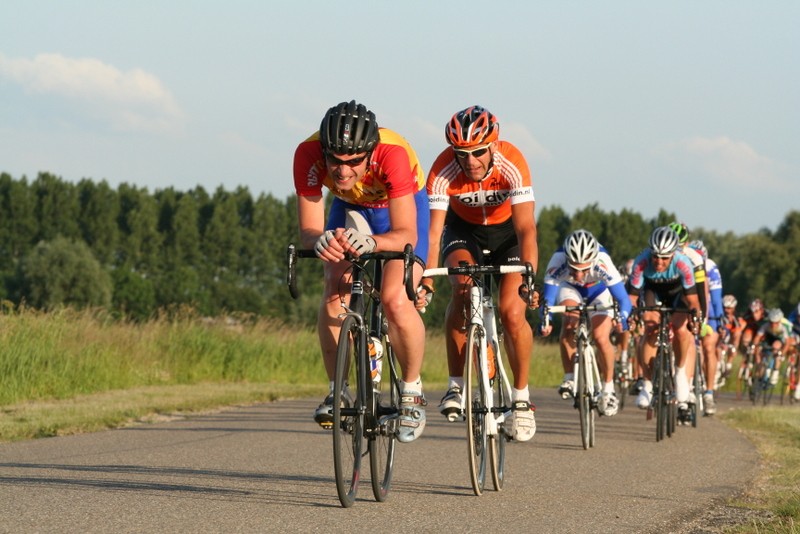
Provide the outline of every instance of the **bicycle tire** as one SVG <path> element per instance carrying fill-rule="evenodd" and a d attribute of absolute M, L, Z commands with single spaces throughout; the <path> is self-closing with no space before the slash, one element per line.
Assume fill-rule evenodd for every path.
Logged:
<path fill-rule="evenodd" d="M 488 437 L 493 442 L 489 447 L 491 455 L 490 461 L 492 480 L 495 491 L 501 491 L 503 487 L 505 475 L 505 464 L 507 437 L 502 423 L 498 425 L 498 433 Z M 500 369 L 500 361 L 497 357 L 498 352 L 497 348 L 494 352 L 496 373 L 494 379 L 490 382 L 492 387 L 492 393 L 494 400 L 494 409 L 497 416 L 505 413 L 510 409 L 511 401 L 505 388 Z"/>
<path fill-rule="evenodd" d="M 334 382 L 333 419 L 332 431 L 333 435 L 334 471 L 338 497 L 343 507 L 347 508 L 353 505 L 357 494 L 360 480 L 361 461 L 365 446 L 364 427 L 365 417 L 362 409 L 363 397 L 363 388 L 367 387 L 365 370 L 358 364 L 361 356 L 366 361 L 366 341 L 365 334 L 353 316 L 348 316 L 343 320 L 337 351 L 337 358 Z M 355 394 L 351 406 L 349 401 L 343 393 L 348 384 L 356 384 Z"/>
<path fill-rule="evenodd" d="M 663 440 L 668 426 L 667 420 L 668 416 L 667 411 L 667 397 L 665 389 L 666 383 L 665 377 L 666 365 L 665 360 L 667 356 L 666 351 L 663 347 L 659 347 L 656 356 L 656 362 L 654 368 L 656 375 L 653 382 L 654 392 L 654 399 L 656 415 L 656 442 Z"/>
<path fill-rule="evenodd" d="M 591 446 L 592 415 L 591 400 L 592 392 L 590 391 L 588 378 L 589 368 L 589 360 L 586 354 L 587 348 L 585 339 L 579 335 L 576 345 L 576 356 L 578 359 L 578 375 L 577 379 L 576 390 L 578 397 L 578 407 L 580 422 L 581 440 L 584 450 L 588 450 Z"/>
<path fill-rule="evenodd" d="M 693 428 L 697 428 L 699 417 L 702 412 L 704 383 L 702 360 L 702 351 L 701 347 L 697 347 L 695 361 L 695 370 L 693 378 L 693 391 L 695 395 L 695 403 L 690 404 L 691 424 Z"/>
<path fill-rule="evenodd" d="M 674 370 L 673 366 L 674 358 L 674 353 L 671 343 L 666 348 L 665 370 L 664 375 L 666 398 L 666 427 L 665 431 L 667 437 L 672 437 L 676 430 L 678 410 L 675 388 Z"/>
<path fill-rule="evenodd" d="M 481 496 L 485 486 L 487 459 L 487 455 L 489 444 L 485 422 L 486 410 L 484 401 L 485 395 L 480 374 L 480 367 L 477 362 L 484 339 L 483 333 L 478 325 L 471 325 L 469 329 L 465 349 L 464 398 L 470 477 L 472 487 L 475 495 Z"/>
<path fill-rule="evenodd" d="M 391 486 L 397 440 L 397 415 L 399 411 L 399 403 L 400 393 L 398 387 L 398 376 L 396 364 L 396 359 L 393 348 L 387 336 L 383 336 L 382 342 L 384 349 L 383 375 L 388 377 L 388 381 L 384 378 L 384 382 L 388 391 L 389 405 L 383 405 L 380 401 L 388 396 L 380 391 L 375 391 L 373 395 L 374 414 L 376 414 L 375 429 L 369 440 L 370 469 L 373 494 L 377 502 L 383 502 L 387 499 Z"/>

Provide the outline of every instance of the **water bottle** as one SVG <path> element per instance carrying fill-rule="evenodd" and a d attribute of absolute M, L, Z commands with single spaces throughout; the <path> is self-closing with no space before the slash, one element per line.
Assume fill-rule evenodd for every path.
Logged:
<path fill-rule="evenodd" d="M 383 352 L 383 347 L 380 339 L 374 336 L 370 336 L 368 346 L 370 361 L 371 376 L 374 383 L 379 383 L 381 380 L 382 360 Z"/>

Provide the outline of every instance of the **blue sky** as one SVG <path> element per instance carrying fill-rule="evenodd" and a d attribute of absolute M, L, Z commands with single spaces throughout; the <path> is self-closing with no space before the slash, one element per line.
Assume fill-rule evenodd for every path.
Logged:
<path fill-rule="evenodd" d="M 269 193 L 283 199 L 292 192 L 291 160 L 296 145 L 316 129 L 327 107 L 354 98 L 375 111 L 380 124 L 398 131 L 414 145 L 426 170 L 444 145 L 443 126 L 454 112 L 475 103 L 489 108 L 501 121 L 501 136 L 520 147 L 532 168 L 537 207 L 559 205 L 569 213 L 595 202 L 605 211 L 633 210 L 649 218 L 661 208 L 674 212 L 690 226 L 740 234 L 778 227 L 787 212 L 800 206 L 800 1 L 551 2 L 527 1 L 494 2 L 413 0 L 354 2 L 308 1 L 75 1 L 5 0 L 0 7 L 0 169 L 17 178 L 47 171 L 71 181 L 106 179 L 113 187 L 125 182 L 156 190 L 247 186 L 254 194 Z"/>

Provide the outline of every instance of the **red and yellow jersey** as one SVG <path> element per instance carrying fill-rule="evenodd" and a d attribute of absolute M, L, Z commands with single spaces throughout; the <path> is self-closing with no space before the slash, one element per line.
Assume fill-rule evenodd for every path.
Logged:
<path fill-rule="evenodd" d="M 456 160 L 455 155 L 451 147 L 446 148 L 435 160 L 427 179 L 427 188 L 431 210 L 446 210 L 450 208 L 459 217 L 468 223 L 480 225 L 493 225 L 505 222 L 511 217 L 511 205 L 519 203 L 535 201 L 531 176 L 528 165 L 520 151 L 511 142 L 497 141 L 494 148 L 492 168 L 488 176 L 478 183 L 467 177 Z"/>
<path fill-rule="evenodd" d="M 298 196 L 321 196 L 323 186 L 327 187 L 335 196 L 346 202 L 371 208 L 384 208 L 388 206 L 388 199 L 416 193 L 425 187 L 425 175 L 415 152 L 405 139 L 389 129 L 379 128 L 380 141 L 372 152 L 366 173 L 362 178 L 351 190 L 341 191 L 336 188 L 328 172 L 319 138 L 319 132 L 314 133 L 297 147 L 294 158 L 294 179 L 295 189 Z"/>

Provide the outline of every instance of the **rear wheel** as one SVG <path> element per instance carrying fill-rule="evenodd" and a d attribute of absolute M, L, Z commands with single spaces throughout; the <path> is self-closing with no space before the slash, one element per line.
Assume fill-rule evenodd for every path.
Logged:
<path fill-rule="evenodd" d="M 360 479 L 361 458 L 366 446 L 364 435 L 364 417 L 360 393 L 366 379 L 366 370 L 362 370 L 358 364 L 360 351 L 366 351 L 366 337 L 359 327 L 354 317 L 348 315 L 343 322 L 338 345 L 333 397 L 333 426 L 334 469 L 338 496 L 343 507 L 350 507 L 354 503 Z M 348 386 L 355 386 L 353 399 L 346 393 Z"/>
<path fill-rule="evenodd" d="M 482 345 L 485 341 L 483 333 L 478 325 L 471 325 L 467 337 L 464 380 L 464 399 L 467 434 L 470 475 L 473 490 L 476 495 L 481 495 L 485 485 L 487 458 L 489 443 L 485 424 L 486 408 L 484 401 L 485 395 L 478 362 Z"/>
<path fill-rule="evenodd" d="M 377 419 L 374 432 L 369 441 L 370 464 L 373 493 L 377 501 L 384 502 L 388 496 L 392 479 L 395 450 L 397 439 L 397 416 L 399 408 L 399 394 L 397 378 L 396 361 L 392 346 L 387 337 L 383 337 L 384 352 L 383 371 L 383 383 L 379 384 L 373 395 L 374 414 Z"/>

